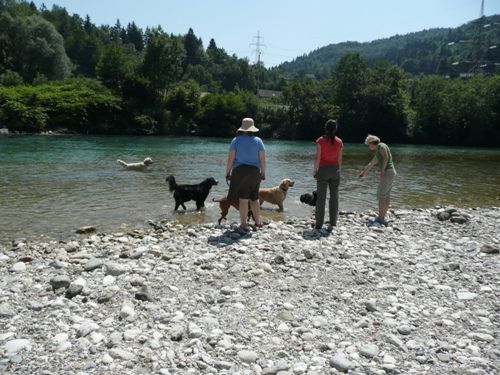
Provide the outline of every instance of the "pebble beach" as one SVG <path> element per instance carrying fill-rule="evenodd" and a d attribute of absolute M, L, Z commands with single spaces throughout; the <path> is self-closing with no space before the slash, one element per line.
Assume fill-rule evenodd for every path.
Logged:
<path fill-rule="evenodd" d="M 268 223 L 261 229 L 247 233 L 239 231 L 234 223 L 220 226 L 213 224 L 182 225 L 171 222 L 152 222 L 149 227 L 121 233 L 91 233 L 73 236 L 63 241 L 29 241 L 18 239 L 0 247 L 0 373 L 33 374 L 319 374 L 497 374 L 500 370 L 500 272 L 500 208 L 448 210 L 438 209 L 392 210 L 389 227 L 370 227 L 366 225 L 371 213 L 344 213 L 332 232 L 311 230 L 311 219 L 288 218 L 284 221 Z"/>

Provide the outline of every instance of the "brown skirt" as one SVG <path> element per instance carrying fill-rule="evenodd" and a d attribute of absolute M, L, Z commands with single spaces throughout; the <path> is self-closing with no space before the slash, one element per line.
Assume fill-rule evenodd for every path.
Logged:
<path fill-rule="evenodd" d="M 258 195 L 261 180 L 260 171 L 257 167 L 249 165 L 240 165 L 233 170 L 232 172 L 229 190 L 227 199 L 231 203 L 238 203 L 239 199 L 249 199 L 253 201 L 258 200 L 259 196 Z"/>

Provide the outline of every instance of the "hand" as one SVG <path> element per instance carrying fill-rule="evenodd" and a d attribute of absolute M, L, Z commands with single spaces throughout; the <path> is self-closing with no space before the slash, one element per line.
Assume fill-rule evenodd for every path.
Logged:
<path fill-rule="evenodd" d="M 261 180 L 265 180 L 266 178 L 265 172 L 261 172 Z"/>
<path fill-rule="evenodd" d="M 316 180 L 317 178 L 318 172 L 316 169 L 313 173 L 313 176 Z"/>
<path fill-rule="evenodd" d="M 360 178 L 364 177 L 364 171 L 363 171 L 359 173 L 358 176 Z"/>
<path fill-rule="evenodd" d="M 231 175 L 229 171 L 227 174 L 226 172 L 226 178 L 225 176 L 226 180 L 226 181 L 230 181 L 231 179 Z"/>

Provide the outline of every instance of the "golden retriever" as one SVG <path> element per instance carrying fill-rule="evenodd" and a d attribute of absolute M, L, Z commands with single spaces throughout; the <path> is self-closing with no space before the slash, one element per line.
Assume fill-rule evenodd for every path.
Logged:
<path fill-rule="evenodd" d="M 287 179 L 283 179 L 279 186 L 270 188 L 263 188 L 259 190 L 259 199 L 261 207 L 264 202 L 267 202 L 278 206 L 280 211 L 283 211 L 284 207 L 283 208 L 283 203 L 287 195 L 287 192 L 290 187 L 294 186 L 294 181 Z"/>
<path fill-rule="evenodd" d="M 146 157 L 143 161 L 144 162 L 131 163 L 127 163 L 119 159 L 116 161 L 125 168 L 129 170 L 136 170 L 143 171 L 147 169 L 147 167 L 153 163 L 153 161 L 150 157 Z"/>

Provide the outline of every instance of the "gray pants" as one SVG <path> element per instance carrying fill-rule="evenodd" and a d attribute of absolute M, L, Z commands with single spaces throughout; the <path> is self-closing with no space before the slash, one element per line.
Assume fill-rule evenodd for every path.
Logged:
<path fill-rule="evenodd" d="M 319 168 L 317 175 L 317 191 L 316 214 L 316 228 L 321 228 L 324 222 L 325 208 L 327 191 L 327 187 L 329 187 L 330 193 L 329 207 L 330 225 L 335 226 L 337 222 L 339 199 L 339 194 L 340 172 L 338 166 L 327 166 Z"/>

